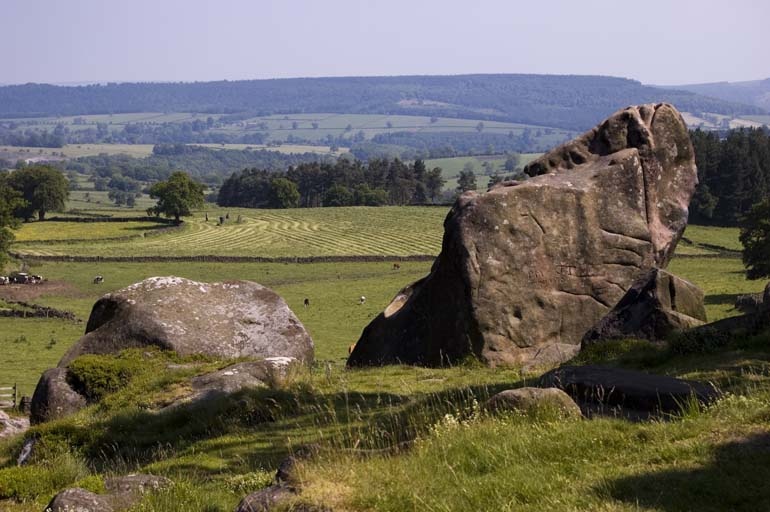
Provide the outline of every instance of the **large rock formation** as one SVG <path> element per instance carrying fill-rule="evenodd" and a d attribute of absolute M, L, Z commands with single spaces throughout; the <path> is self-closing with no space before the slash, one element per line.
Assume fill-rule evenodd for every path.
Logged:
<path fill-rule="evenodd" d="M 704 293 L 693 284 L 666 271 L 655 268 L 643 274 L 631 287 L 626 294 L 611 311 L 584 335 L 582 342 L 582 348 L 604 340 L 634 337 L 655 341 L 664 340 L 670 333 L 703 325 L 707 319 L 704 303 Z"/>
<path fill-rule="evenodd" d="M 459 198 L 446 219 L 442 251 L 428 276 L 402 290 L 384 312 L 365 328 L 347 363 L 352 366 L 403 362 L 437 366 L 473 355 L 491 366 L 564 360 L 577 352 L 584 333 L 601 319 L 620 299 L 643 270 L 667 264 L 686 225 L 689 202 L 698 180 L 687 128 L 678 112 L 668 104 L 635 106 L 617 112 L 594 129 L 546 154 L 524 170 L 532 178 L 523 182 L 508 182 L 483 194 L 467 193 Z"/>
<path fill-rule="evenodd" d="M 57 368 L 47 370 L 42 376 L 33 395 L 31 407 L 31 422 L 35 424 L 67 416 L 86 406 L 87 402 L 69 383 L 67 366 L 80 355 L 117 353 L 127 348 L 154 347 L 173 351 L 183 356 L 202 354 L 226 359 L 249 358 L 259 361 L 244 362 L 211 375 L 196 377 L 191 384 L 192 394 L 184 399 L 186 404 L 252 387 L 267 386 L 282 378 L 292 363 L 311 365 L 314 358 L 314 345 L 306 330 L 280 296 L 255 282 L 235 281 L 220 283 L 202 283 L 175 277 L 154 277 L 102 297 L 94 306 L 86 328 L 86 334 L 63 356 Z"/>
<path fill-rule="evenodd" d="M 86 327 L 86 333 L 63 357 L 58 366 L 66 366 L 79 355 L 114 353 L 131 347 L 153 346 L 174 351 L 182 355 L 202 354 L 228 358 L 241 358 L 291 357 L 310 365 L 314 357 L 314 345 L 306 330 L 282 298 L 271 290 L 256 283 L 247 281 L 234 281 L 219 283 L 202 283 L 178 277 L 153 277 L 102 297 L 94 306 Z"/>

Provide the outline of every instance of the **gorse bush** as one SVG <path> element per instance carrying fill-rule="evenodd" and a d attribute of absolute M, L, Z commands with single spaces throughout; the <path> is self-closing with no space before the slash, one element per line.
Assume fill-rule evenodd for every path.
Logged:
<path fill-rule="evenodd" d="M 118 356 L 104 355 L 82 355 L 70 364 L 67 379 L 70 385 L 90 402 L 98 401 L 106 395 L 117 391 L 127 384 L 132 378 L 142 370 L 142 361 L 135 351 L 125 351 Z"/>

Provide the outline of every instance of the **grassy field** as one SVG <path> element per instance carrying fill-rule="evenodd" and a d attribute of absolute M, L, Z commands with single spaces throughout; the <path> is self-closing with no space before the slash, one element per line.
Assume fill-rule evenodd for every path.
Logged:
<path fill-rule="evenodd" d="M 183 229 L 159 236 L 138 240 L 106 242 L 100 241 L 58 244 L 16 243 L 13 250 L 21 254 L 39 255 L 121 256 L 183 256 L 206 255 L 286 257 L 349 255 L 366 256 L 386 255 L 395 256 L 437 254 L 440 247 L 442 232 L 441 226 L 448 209 L 444 207 L 359 207 L 279 210 L 225 209 L 216 207 L 208 211 L 209 221 L 205 221 L 204 213 L 199 212 L 187 220 Z M 222 226 L 218 225 L 218 217 L 227 215 L 231 217 Z M 85 223 L 80 229 L 88 232 L 89 226 Z M 80 239 L 86 237 L 73 233 L 74 237 Z"/>
<path fill-rule="evenodd" d="M 689 407 L 682 416 L 640 424 L 611 418 L 569 422 L 551 414 L 490 417 L 477 406 L 495 391 L 530 384 L 538 376 L 513 369 L 487 369 L 471 364 L 440 370 L 397 366 L 350 371 L 343 370 L 348 346 L 402 287 L 428 273 L 431 262 L 405 262 L 395 271 L 390 261 L 304 264 L 187 262 L 107 263 L 37 262 L 30 269 L 49 279 L 44 285 L 23 288 L 28 301 L 74 312 L 81 321 L 0 318 L 0 385 L 18 381 L 23 394 L 30 394 L 41 371 L 55 364 L 67 348 L 81 335 L 92 304 L 100 295 L 154 275 L 177 275 L 203 281 L 249 279 L 267 285 L 283 296 L 315 340 L 317 365 L 281 389 L 249 391 L 194 412 L 155 414 L 152 405 L 166 399 L 187 376 L 228 363 L 207 360 L 179 373 L 168 372 L 165 356 L 139 354 L 142 369 L 127 386 L 71 418 L 37 428 L 42 441 L 32 466 L 13 468 L 20 441 L 0 441 L 0 509 L 15 512 L 39 511 L 59 489 L 75 485 L 100 490 L 103 475 L 143 472 L 166 475 L 176 483 L 171 489 L 146 496 L 132 512 L 204 510 L 222 512 L 232 510 L 242 496 L 269 484 L 277 463 L 294 448 L 311 441 L 323 446 L 315 460 L 299 465 L 303 502 L 330 506 L 339 511 L 367 510 L 638 511 L 761 511 L 770 498 L 765 482 L 770 475 L 767 429 L 770 407 L 770 340 L 755 339 L 711 353 L 675 355 L 645 346 L 646 370 L 719 383 L 727 395 L 710 408 Z M 99 246 L 114 255 L 159 239 L 182 254 L 198 244 L 223 254 L 239 253 L 260 239 L 258 221 L 265 222 L 263 247 L 251 254 L 271 254 L 271 244 L 281 244 L 284 252 L 379 250 L 392 255 L 427 238 L 436 253 L 446 208 L 284 210 L 280 211 L 230 210 L 230 223 L 217 227 L 196 217 L 185 231 L 123 243 L 104 242 L 38 245 L 76 251 Z M 674 257 L 669 269 L 704 289 L 708 317 L 713 320 L 738 313 L 731 308 L 737 294 L 762 290 L 763 282 L 745 280 L 740 258 L 718 248 L 734 250 L 738 230 L 690 226 L 685 235 L 691 242 L 682 249 L 705 251 L 715 257 Z M 58 231 L 44 222 L 25 225 L 18 235 L 37 240 L 54 240 Z M 123 223 L 69 226 L 68 236 L 80 237 L 81 230 L 97 229 L 105 239 L 123 231 Z M 619 352 L 618 359 L 586 356 L 604 364 L 634 365 Z M 337 247 L 321 244 L 326 229 L 336 230 Z M 91 283 L 95 274 L 106 276 L 103 286 Z M 12 287 L 0 287 L 0 300 L 12 293 Z M 257 418 L 264 410 L 272 410 L 269 422 Z M 302 307 L 303 298 L 310 298 L 311 307 Z M 292 231 L 303 235 L 288 242 Z"/>
<path fill-rule="evenodd" d="M 485 190 L 487 189 L 490 176 L 486 173 L 484 166 L 485 162 L 492 171 L 496 171 L 503 175 L 512 173 L 504 170 L 504 165 L 507 157 L 499 155 L 492 156 L 479 156 L 430 159 L 425 161 L 427 168 L 431 169 L 439 166 L 442 170 L 442 175 L 447 181 L 444 188 L 448 190 L 453 190 L 457 188 L 457 179 L 460 173 L 468 163 L 472 164 L 474 173 L 476 176 L 478 190 Z M 542 153 L 525 153 L 521 154 L 519 166 L 523 166 L 540 156 Z"/>
<path fill-rule="evenodd" d="M 481 121 L 477 119 L 433 118 L 422 116 L 320 113 L 301 113 L 255 117 L 236 121 L 228 121 L 217 115 L 186 113 L 157 113 L 147 112 L 106 115 L 90 115 L 55 118 L 29 118 L 9 120 L 17 125 L 17 130 L 22 132 L 27 129 L 52 131 L 59 123 L 72 131 L 95 129 L 97 123 L 105 123 L 109 131 L 120 131 L 129 123 L 155 124 L 191 122 L 197 119 L 205 121 L 211 116 L 215 123 L 208 132 L 235 135 L 255 133 L 268 133 L 268 140 L 276 142 L 285 141 L 291 136 L 320 143 L 328 136 L 351 138 L 360 131 L 368 140 L 377 134 L 407 131 L 418 132 L 476 132 L 479 121 L 483 123 L 483 132 L 492 133 L 521 135 L 525 129 L 530 129 L 534 140 L 543 145 L 554 146 L 572 134 L 566 130 L 534 125 L 488 121 Z M 82 148 L 65 147 L 65 154 L 83 156 L 75 150 L 86 151 L 84 144 Z"/>

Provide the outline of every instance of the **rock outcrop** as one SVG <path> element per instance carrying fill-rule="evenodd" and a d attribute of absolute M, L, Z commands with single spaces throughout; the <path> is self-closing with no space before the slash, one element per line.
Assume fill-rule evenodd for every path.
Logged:
<path fill-rule="evenodd" d="M 86 333 L 64 356 L 58 366 L 64 367 L 81 354 L 100 354 L 115 353 L 128 348 L 147 346 L 156 346 L 183 355 L 202 354 L 227 358 L 241 358 L 291 357 L 310 365 L 314 357 L 314 345 L 304 327 L 281 297 L 269 289 L 253 282 L 245 281 L 232 281 L 220 283 L 203 283 L 176 277 L 153 277 L 102 297 L 94 306 L 86 327 Z"/>
<path fill-rule="evenodd" d="M 280 296 L 255 282 L 235 281 L 220 283 L 202 283 L 175 277 L 154 277 L 102 297 L 94 306 L 86 328 L 86 334 L 63 356 L 57 368 L 47 370 L 40 379 L 31 401 L 31 422 L 38 423 L 67 416 L 86 406 L 87 400 L 69 384 L 67 366 L 81 354 L 110 354 L 137 347 L 158 347 L 185 356 L 202 354 L 227 359 L 252 358 L 256 361 L 242 362 L 215 373 L 194 378 L 191 383 L 191 394 L 175 405 L 197 402 L 250 387 L 269 386 L 283 380 L 292 364 L 311 365 L 314 358 L 314 345 L 306 330 Z"/>
<path fill-rule="evenodd" d="M 660 375 L 647 374 L 642 372 L 602 366 L 587 365 L 585 366 L 564 366 L 548 372 L 540 378 L 538 385 L 544 388 L 556 388 L 564 390 L 581 405 L 608 409 L 615 407 L 648 414 L 680 412 L 691 399 L 706 405 L 720 396 L 718 390 L 711 385 Z"/>
<path fill-rule="evenodd" d="M 66 368 L 52 368 L 44 372 L 37 385 L 32 398 L 30 420 L 32 424 L 36 424 L 65 417 L 74 413 L 86 406 L 86 399 L 75 391 L 66 380 L 67 374 Z"/>
<path fill-rule="evenodd" d="M 117 512 L 129 509 L 139 501 L 145 493 L 156 491 L 170 486 L 172 482 L 164 477 L 146 474 L 133 474 L 120 477 L 113 477 L 106 479 L 105 484 L 106 494 L 97 494 L 81 488 L 71 488 L 63 490 L 54 497 L 46 508 L 45 512 Z"/>
<path fill-rule="evenodd" d="M 706 320 L 703 292 L 693 284 L 661 269 L 651 269 L 636 281 L 616 306 L 596 325 L 585 334 L 582 341 L 583 347 L 605 340 L 631 337 L 647 339 L 653 341 L 664 340 L 670 333 L 702 325 Z"/>
<path fill-rule="evenodd" d="M 686 225 L 689 202 L 698 180 L 688 129 L 677 111 L 668 104 L 635 106 L 617 112 L 594 129 L 544 155 L 524 169 L 532 178 L 522 182 L 506 182 L 484 194 L 466 193 L 459 198 L 446 218 L 442 250 L 428 276 L 403 289 L 386 309 L 366 327 L 349 358 L 348 365 L 356 366 L 398 363 L 441 365 L 473 355 L 490 366 L 549 363 L 569 358 L 577 352 L 585 332 L 598 322 L 621 298 L 644 270 L 667 265 Z"/>

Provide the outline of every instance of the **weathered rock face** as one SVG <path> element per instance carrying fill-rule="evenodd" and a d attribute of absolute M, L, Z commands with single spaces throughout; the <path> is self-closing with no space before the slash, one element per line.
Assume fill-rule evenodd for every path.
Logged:
<path fill-rule="evenodd" d="M 108 497 L 96 494 L 81 488 L 69 488 L 57 494 L 46 507 L 44 511 L 57 512 L 111 512 L 115 510 Z"/>
<path fill-rule="evenodd" d="M 127 348 L 153 346 L 175 351 L 181 355 L 202 354 L 231 358 L 248 357 L 291 357 L 310 365 L 314 356 L 313 342 L 301 323 L 280 296 L 255 282 L 235 281 L 220 283 L 202 283 L 176 277 L 154 277 L 102 297 L 94 306 L 86 328 L 86 334 L 67 352 L 59 363 L 60 367 L 66 366 L 79 355 L 115 353 Z"/>
<path fill-rule="evenodd" d="M 698 181 L 693 152 L 684 121 L 671 105 L 661 104 L 632 107 L 618 112 L 592 130 L 540 158 L 524 169 L 532 178 L 523 182 L 508 182 L 483 194 L 467 193 L 460 197 L 447 217 L 442 250 L 428 276 L 401 291 L 391 304 L 366 328 L 347 362 L 351 366 L 397 363 L 440 365 L 472 354 L 491 366 L 564 360 L 578 351 L 582 336 L 616 304 L 644 269 L 666 266 L 686 225 L 689 202 Z"/>
<path fill-rule="evenodd" d="M 562 390 L 557 388 L 544 388 L 524 387 L 502 391 L 491 397 L 486 405 L 487 409 L 494 413 L 509 412 L 529 413 L 545 408 L 555 409 L 563 418 L 578 418 L 583 417 L 580 408 L 570 396 Z"/>
<path fill-rule="evenodd" d="M 75 391 L 66 380 L 67 372 L 66 368 L 52 368 L 44 372 L 37 385 L 32 398 L 30 420 L 32 424 L 40 423 L 64 417 L 74 413 L 86 406 L 86 399 Z"/>
<path fill-rule="evenodd" d="M 706 320 L 703 291 L 691 283 L 663 270 L 651 269 L 639 278 L 615 307 L 591 329 L 583 336 L 582 347 L 604 340 L 629 337 L 644 338 L 652 341 L 663 340 L 672 332 L 703 325 Z"/>

